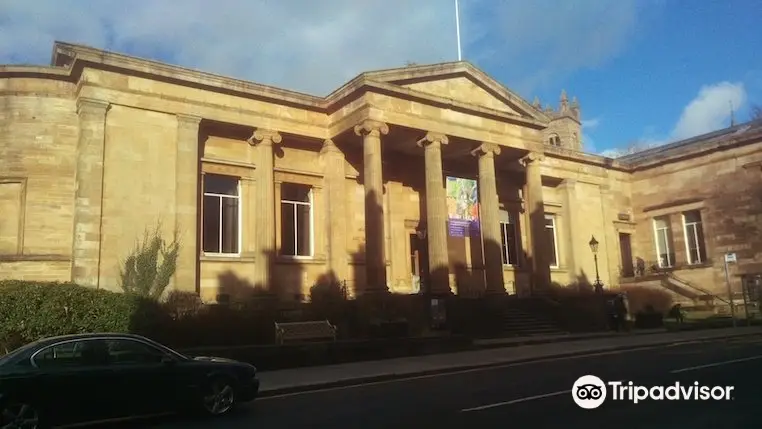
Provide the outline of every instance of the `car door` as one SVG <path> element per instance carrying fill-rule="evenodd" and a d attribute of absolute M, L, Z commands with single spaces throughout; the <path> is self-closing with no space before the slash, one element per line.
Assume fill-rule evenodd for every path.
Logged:
<path fill-rule="evenodd" d="M 105 355 L 105 346 L 101 339 L 69 340 L 54 344 L 40 350 L 32 356 L 31 363 L 38 371 L 35 383 L 38 388 L 45 392 L 50 413 L 61 423 L 71 423 L 106 419 L 114 417 L 115 411 L 110 399 L 114 393 L 114 378 Z"/>
<path fill-rule="evenodd" d="M 146 342 L 129 338 L 109 338 L 107 341 L 110 363 L 117 376 L 119 388 L 118 396 L 124 406 L 123 415 L 128 416 L 144 415 L 172 411 L 174 407 L 176 376 L 176 367 L 171 361 L 171 357 L 163 351 Z"/>

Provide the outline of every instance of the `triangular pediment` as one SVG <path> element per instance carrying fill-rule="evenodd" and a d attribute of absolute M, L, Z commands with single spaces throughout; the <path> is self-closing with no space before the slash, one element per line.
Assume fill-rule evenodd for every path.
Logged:
<path fill-rule="evenodd" d="M 369 80 L 397 85 L 411 90 L 429 94 L 484 108 L 525 118 L 543 121 L 549 120 L 545 114 L 534 107 L 519 96 L 483 72 L 467 62 L 455 62 L 422 66 L 414 66 L 366 73 L 365 77 Z"/>

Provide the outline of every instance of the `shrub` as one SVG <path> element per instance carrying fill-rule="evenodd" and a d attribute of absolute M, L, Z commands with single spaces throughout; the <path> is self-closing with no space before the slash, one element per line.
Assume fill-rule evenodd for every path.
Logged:
<path fill-rule="evenodd" d="M 176 234 L 171 242 L 165 241 L 161 234 L 159 224 L 153 232 L 146 231 L 143 241 L 138 243 L 126 259 L 120 272 L 120 284 L 124 292 L 137 295 L 146 298 L 151 298 L 157 300 L 162 296 L 176 270 L 177 259 L 180 246 Z"/>
<path fill-rule="evenodd" d="M 141 297 L 84 287 L 71 283 L 11 281 L 0 281 L 0 346 L 7 350 L 41 338 L 59 335 L 92 332 L 155 333 L 155 327 L 165 322 L 164 313 L 157 303 Z"/>

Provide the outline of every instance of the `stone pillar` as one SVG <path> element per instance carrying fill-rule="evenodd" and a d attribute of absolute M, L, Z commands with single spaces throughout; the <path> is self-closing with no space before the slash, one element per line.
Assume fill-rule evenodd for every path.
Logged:
<path fill-rule="evenodd" d="M 98 288 L 99 282 L 103 184 L 106 116 L 110 103 L 93 99 L 81 98 L 76 101 L 79 120 L 79 138 L 77 148 L 75 206 L 72 257 L 72 281 L 79 284 Z"/>
<path fill-rule="evenodd" d="M 258 151 L 256 171 L 258 170 L 255 196 L 257 209 L 253 219 L 255 226 L 255 263 L 256 271 L 254 275 L 255 285 L 269 290 L 272 286 L 272 276 L 273 262 L 276 250 L 275 212 L 274 171 L 273 145 L 282 142 L 282 137 L 278 132 L 264 129 L 257 129 L 248 140 L 249 144 L 256 147 Z"/>
<path fill-rule="evenodd" d="M 178 115 L 177 120 L 176 165 L 176 189 L 175 198 L 176 204 L 175 225 L 180 245 L 174 282 L 175 289 L 179 290 L 195 292 L 197 287 L 197 263 L 199 255 L 197 238 L 199 205 L 199 193 L 198 182 L 200 173 L 199 168 L 199 126 L 201 118 L 192 116 Z"/>
<path fill-rule="evenodd" d="M 580 220 L 575 209 L 577 198 L 576 180 L 572 179 L 565 179 L 558 188 L 562 196 L 564 223 L 563 233 L 564 240 L 564 244 L 563 248 L 567 249 L 565 253 L 566 268 L 568 269 L 569 275 L 568 280 L 570 284 L 576 282 L 579 271 L 580 271 L 576 259 L 578 251 L 579 243 L 575 243 L 573 231 L 578 230 Z M 584 246 L 589 248 L 586 241 Z M 588 253 L 580 253 L 580 255 L 585 255 Z"/>
<path fill-rule="evenodd" d="M 323 142 L 321 153 L 323 158 L 324 180 L 326 191 L 325 202 L 328 268 L 337 281 L 347 280 L 347 267 L 348 263 L 347 252 L 347 241 L 346 234 L 347 228 L 345 156 L 330 138 Z"/>
<path fill-rule="evenodd" d="M 366 120 L 353 128 L 356 134 L 363 137 L 363 179 L 365 194 L 365 235 L 366 290 L 371 291 L 388 291 L 386 276 L 385 243 L 383 203 L 383 190 L 381 136 L 389 133 L 388 124 L 371 120 Z"/>
<path fill-rule="evenodd" d="M 502 259 L 502 245 L 499 214 L 499 202 L 497 191 L 495 165 L 495 157 L 501 153 L 499 145 L 488 143 L 484 143 L 471 153 L 479 157 L 478 165 L 479 181 L 479 196 L 480 200 L 479 209 L 481 231 L 485 264 L 486 293 L 505 293 Z"/>
<path fill-rule="evenodd" d="M 525 204 L 525 209 L 528 214 L 529 226 L 527 230 L 528 243 L 527 254 L 532 272 L 532 293 L 541 292 L 550 285 L 550 264 L 548 248 L 550 244 L 546 238 L 544 202 L 543 197 L 540 164 L 544 159 L 544 155 L 532 151 L 520 160 L 526 169 Z"/>
<path fill-rule="evenodd" d="M 448 137 L 442 134 L 429 132 L 424 138 L 418 141 L 418 145 L 424 147 L 426 187 L 426 224 L 430 278 L 429 292 L 434 295 L 450 294 L 449 272 L 446 193 L 444 184 L 441 151 L 442 145 L 448 144 Z"/>

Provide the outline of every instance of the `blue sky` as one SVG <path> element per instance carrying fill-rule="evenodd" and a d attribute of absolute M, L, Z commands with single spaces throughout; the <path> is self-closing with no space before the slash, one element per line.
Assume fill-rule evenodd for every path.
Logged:
<path fill-rule="evenodd" d="M 728 126 L 731 100 L 739 120 L 747 120 L 751 103 L 762 104 L 762 27 L 762 8 L 757 0 L 460 0 L 464 57 L 531 102 L 535 95 L 555 107 L 562 89 L 578 97 L 582 109 L 586 150 L 602 154 L 623 148 L 636 141 L 655 145 Z M 177 0 L 131 0 L 127 8 L 122 0 L 0 0 L 0 63 L 48 64 L 53 39 L 85 44 L 323 96 L 362 71 L 401 66 L 408 62 L 426 63 L 456 60 L 454 0 L 214 0 L 184 0 L 179 8 Z"/>

